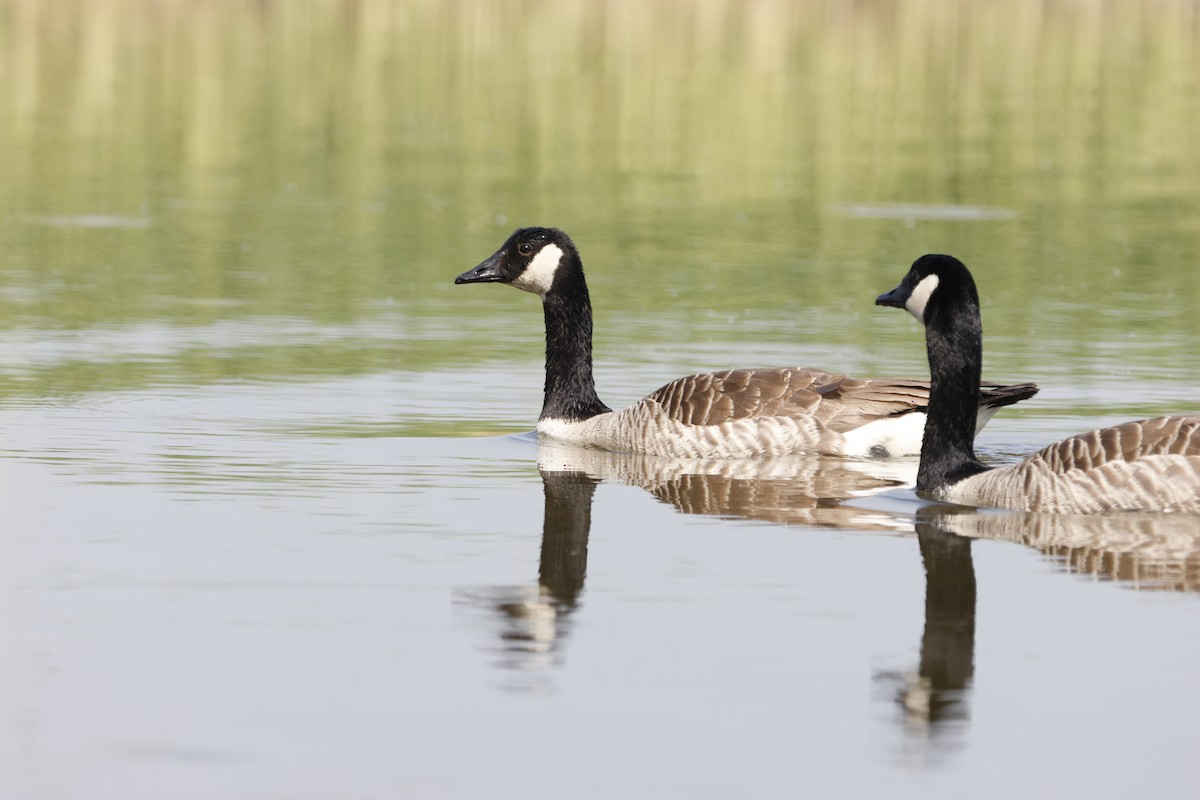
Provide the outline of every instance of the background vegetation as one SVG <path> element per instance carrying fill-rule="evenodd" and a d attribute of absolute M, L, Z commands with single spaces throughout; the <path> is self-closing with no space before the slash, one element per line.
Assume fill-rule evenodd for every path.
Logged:
<path fill-rule="evenodd" d="M 983 286 L 990 355 L 1006 370 L 1039 377 L 1048 349 L 1060 356 L 1054 372 L 1106 374 L 1133 352 L 1152 374 L 1186 375 L 1179 352 L 1195 352 L 1200 203 L 1200 10 L 1192 0 L 1034 0 L 1006 3 L 930 0 L 895 3 L 773 0 L 614 1 L 272 0 L 0 0 L 0 328 L 7 329 L 4 393 L 137 387 L 154 381 L 298 377 L 392 369 L 420 370 L 515 356 L 536 368 L 540 322 L 528 299 L 449 282 L 485 256 L 519 223 L 563 226 L 581 246 L 598 308 L 598 353 L 678 341 L 797 346 L 797 361 L 826 361 L 812 341 L 863 352 L 863 367 L 883 372 L 922 364 L 910 322 L 870 305 L 922 251 L 953 252 L 973 266 Z"/>

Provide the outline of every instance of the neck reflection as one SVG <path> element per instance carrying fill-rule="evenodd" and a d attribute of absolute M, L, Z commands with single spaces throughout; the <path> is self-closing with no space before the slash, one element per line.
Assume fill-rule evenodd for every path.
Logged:
<path fill-rule="evenodd" d="M 915 527 L 926 579 L 923 629 L 918 669 L 877 673 L 877 680 L 887 691 L 883 698 L 901 711 L 897 718 L 905 738 L 902 754 L 905 759 L 921 762 L 951 753 L 964 742 L 970 719 L 970 703 L 974 675 L 977 587 L 970 539 L 957 535 L 948 521 L 968 508 L 935 505 L 922 507 L 917 511 Z"/>
<path fill-rule="evenodd" d="M 585 584 L 593 496 L 599 481 L 581 472 L 552 472 L 540 469 L 544 495 L 543 526 L 537 584 L 478 588 L 457 591 L 456 602 L 490 612 L 499 625 L 498 667 L 527 679 L 517 678 L 507 687 L 516 691 L 543 692 L 551 688 L 544 680 L 546 671 L 560 663 L 563 656 L 563 645 Z"/>
<path fill-rule="evenodd" d="M 900 700 L 906 711 L 934 727 L 950 721 L 969 719 L 967 695 L 974 671 L 976 604 L 976 581 L 970 541 L 946 530 L 940 525 L 941 515 L 930 513 L 935 509 L 921 508 L 917 516 L 916 530 L 926 575 L 925 621 L 917 679 L 911 690 L 902 693 Z"/>

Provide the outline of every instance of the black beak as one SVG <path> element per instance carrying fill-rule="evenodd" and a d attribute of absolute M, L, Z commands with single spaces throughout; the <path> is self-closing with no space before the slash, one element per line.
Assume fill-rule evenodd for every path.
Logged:
<path fill-rule="evenodd" d="M 454 283 L 461 284 L 487 282 L 502 282 L 506 280 L 501 269 L 503 250 L 497 252 L 475 267 L 457 276 Z"/>
<path fill-rule="evenodd" d="M 878 296 L 875 301 L 876 305 L 898 308 L 904 308 L 906 299 L 903 283 L 889 292 Z"/>

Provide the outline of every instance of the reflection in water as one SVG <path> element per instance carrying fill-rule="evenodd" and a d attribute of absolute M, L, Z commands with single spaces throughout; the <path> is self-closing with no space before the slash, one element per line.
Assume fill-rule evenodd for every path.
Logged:
<path fill-rule="evenodd" d="M 861 531 L 907 532 L 913 528 L 905 516 L 849 505 L 845 501 L 912 484 L 916 461 L 874 461 L 805 457 L 749 461 L 710 461 L 615 453 L 544 442 L 537 448 L 544 493 L 544 518 L 538 583 L 533 585 L 460 590 L 456 597 L 462 605 L 484 610 L 499 629 L 501 668 L 524 676 L 509 688 L 528 691 L 546 691 L 547 671 L 561 662 L 562 646 L 584 587 L 593 498 L 596 486 L 605 479 L 640 487 L 684 513 Z M 974 671 L 976 584 L 970 545 L 975 537 L 1023 542 L 1062 560 L 1068 569 L 1122 581 L 1138 588 L 1200 589 L 1200 535 L 1193 517 L 1182 515 L 1094 515 L 1083 517 L 986 511 L 948 505 L 927 505 L 918 509 L 915 526 L 926 575 L 925 626 L 917 671 L 881 675 L 904 710 L 904 728 L 942 746 L 959 739 L 969 717 L 968 694 Z"/>
<path fill-rule="evenodd" d="M 562 661 L 562 645 L 584 586 L 593 494 L 603 479 L 642 487 L 659 499 L 684 513 L 859 530 L 909 530 L 909 525 L 890 514 L 845 506 L 840 501 L 913 483 L 916 461 L 879 462 L 801 457 L 751 461 L 710 461 L 615 453 L 544 442 L 538 446 L 538 462 L 544 490 L 544 516 L 538 584 L 532 585 L 473 588 L 456 591 L 456 601 L 463 607 L 486 610 L 499 629 L 501 668 L 521 676 L 505 687 L 518 691 L 547 692 L 546 671 Z"/>
<path fill-rule="evenodd" d="M 584 585 L 593 496 L 599 481 L 579 472 L 543 472 L 544 516 L 538 582 L 536 586 L 510 586 L 458 591 L 456 601 L 495 611 L 500 626 L 501 654 L 499 664 L 503 669 L 526 672 L 530 680 L 513 683 L 510 688 L 526 691 L 543 691 L 550 688 L 539 680 L 537 674 L 561 660 L 561 646 Z"/>
<path fill-rule="evenodd" d="M 969 694 L 974 671 L 976 600 L 976 583 L 971 547 L 973 539 L 982 538 L 1021 542 L 1061 561 L 1068 572 L 1115 580 L 1136 589 L 1200 591 L 1200 527 L 1194 514 L 1117 514 L 1078 516 L 991 511 L 944 505 L 928 505 L 917 510 L 915 526 L 926 575 L 925 623 L 917 673 L 882 673 L 877 678 L 894 689 L 889 695 L 903 708 L 902 724 L 911 741 L 935 746 L 941 752 L 960 741 L 969 719 Z"/>
<path fill-rule="evenodd" d="M 759 460 L 724 460 L 678 459 L 586 449 L 543 440 L 538 447 L 539 468 L 544 472 L 568 470 L 643 488 L 660 500 L 686 513 L 789 524 L 869 530 L 910 530 L 910 526 L 883 512 L 843 505 L 843 501 L 909 485 L 916 479 L 916 459 L 861 461 L 813 456 L 798 456 Z"/>
<path fill-rule="evenodd" d="M 916 530 L 926 574 L 925 626 L 922 642 L 919 672 L 921 686 L 925 689 L 919 703 L 912 694 L 905 698 L 905 708 L 914 713 L 919 713 L 931 724 L 968 718 L 964 694 L 973 675 L 976 595 L 976 583 L 971 552 L 971 541 L 948 532 L 939 524 L 945 515 L 929 515 L 923 508 L 917 518 Z"/>
<path fill-rule="evenodd" d="M 974 671 L 976 602 L 976 582 L 971 550 L 971 540 L 958 536 L 946 522 L 961 511 L 957 507 L 927 506 L 917 510 L 916 531 L 926 576 L 925 621 L 917 673 L 879 674 L 879 680 L 895 687 L 891 695 L 903 710 L 902 725 L 915 742 L 936 744 L 940 751 L 961 740 L 969 716 L 969 690 Z"/>
<path fill-rule="evenodd" d="M 1200 518 L 1186 514 L 1123 513 L 1081 516 L 990 511 L 958 514 L 946 518 L 946 528 L 961 536 L 1019 542 L 1035 548 L 1058 561 L 1067 572 L 1116 581 L 1138 590 L 1200 591 Z"/>

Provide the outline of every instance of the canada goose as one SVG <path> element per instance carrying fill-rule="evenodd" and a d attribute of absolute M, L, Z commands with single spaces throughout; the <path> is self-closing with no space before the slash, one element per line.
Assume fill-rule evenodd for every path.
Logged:
<path fill-rule="evenodd" d="M 518 228 L 492 256 L 455 279 L 455 284 L 501 282 L 542 296 L 546 333 L 544 405 L 537 426 L 539 433 L 562 441 L 614 450 L 678 457 L 739 458 L 815 452 L 853 457 L 918 454 L 929 382 L 910 379 L 856 379 L 819 370 L 795 368 L 733 370 L 693 375 L 675 380 L 619 412 L 614 412 L 596 396 L 592 357 L 592 310 L 580 257 L 570 238 L 558 229 Z M 975 413 L 980 427 L 1001 407 L 1032 396 L 1038 389 L 1032 384 L 1008 386 L 987 385 Z"/>
<path fill-rule="evenodd" d="M 1171 416 L 1129 422 L 1064 439 L 1016 464 L 992 469 L 979 462 L 973 453 L 974 421 L 982 359 L 982 336 L 978 294 L 972 276 L 963 263 L 951 256 L 931 254 L 918 258 L 897 288 L 877 298 L 876 304 L 906 309 L 924 325 L 932 383 L 916 487 L 919 494 L 959 504 L 1066 513 L 1089 513 L 1115 510 L 1200 511 L 1200 416 Z"/>

